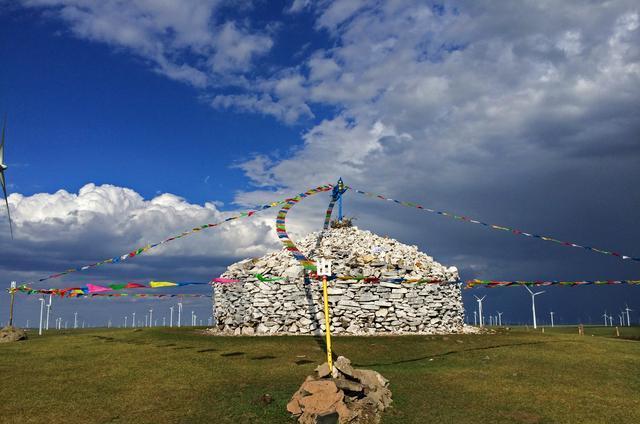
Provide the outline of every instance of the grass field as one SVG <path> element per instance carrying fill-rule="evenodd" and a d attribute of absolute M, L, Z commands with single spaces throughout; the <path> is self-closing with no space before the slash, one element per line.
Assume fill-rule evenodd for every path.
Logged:
<path fill-rule="evenodd" d="M 34 333 L 28 341 L 0 345 L 0 423 L 294 423 L 285 410 L 286 403 L 304 379 L 324 358 L 321 341 L 310 337 L 211 337 L 198 334 L 191 329 L 128 329 L 56 331 L 41 337 Z M 523 329 L 499 330 L 496 334 L 474 335 L 380 337 L 338 337 L 334 339 L 335 353 L 349 357 L 358 366 L 377 370 L 390 380 L 395 404 L 384 416 L 384 423 L 640 423 L 640 341 L 640 327 L 621 328 L 621 339 L 613 337 L 613 328 L 586 327 L 586 336 L 578 336 L 576 327 L 557 327 L 543 334 Z M 268 392 L 274 400 L 266 405 L 260 398 Z"/>

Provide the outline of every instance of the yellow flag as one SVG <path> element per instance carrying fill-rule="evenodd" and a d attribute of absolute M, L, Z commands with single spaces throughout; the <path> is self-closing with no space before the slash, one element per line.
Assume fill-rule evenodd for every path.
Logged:
<path fill-rule="evenodd" d="M 160 282 L 152 281 L 149 283 L 150 287 L 156 288 L 161 287 L 166 287 L 177 286 L 177 284 L 176 283 L 168 282 Z"/>

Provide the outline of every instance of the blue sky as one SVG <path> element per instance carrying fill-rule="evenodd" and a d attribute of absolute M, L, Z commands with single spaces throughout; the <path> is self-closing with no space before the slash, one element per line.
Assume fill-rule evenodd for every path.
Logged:
<path fill-rule="evenodd" d="M 2 280 L 30 281 L 57 271 L 117 255 L 199 224 L 219 220 L 245 206 L 280 198 L 342 177 L 352 186 L 505 225 L 638 257 L 640 193 L 635 184 L 639 177 L 640 39 L 638 8 L 632 1 L 616 1 L 605 7 L 565 1 L 560 6 L 534 2 L 505 6 L 467 2 L 285 1 L 281 2 L 208 0 L 186 2 L 28 0 L 3 2 L 0 17 L 0 111 L 9 113 L 6 156 L 16 239 L 0 234 Z M 359 226 L 421 248 L 443 264 L 458 266 L 462 279 L 639 279 L 638 264 L 499 233 L 360 198 L 353 192 L 346 197 L 347 213 L 357 216 Z M 175 243 L 132 264 L 102 268 L 51 282 L 58 286 L 127 279 L 208 280 L 236 260 L 278 248 L 271 214 Z M 538 310 L 555 309 L 568 320 L 594 320 L 606 309 L 616 311 L 626 303 L 640 311 L 638 288 L 632 287 L 553 289 Z M 528 320 L 528 299 L 523 290 L 489 291 L 486 310 L 504 310 L 512 320 Z M 292 234 L 297 238 L 319 227 L 325 200 L 308 200 L 292 217 Z M 86 313 L 104 321 L 108 315 L 85 302 Z M 35 314 L 37 299 L 23 300 L 25 315 Z M 115 309 L 121 314 L 135 306 L 125 303 Z M 196 303 L 202 317 L 208 309 L 206 302 Z"/>
<path fill-rule="evenodd" d="M 2 15 L 2 43 L 0 52 L 5 59 L 2 71 L 2 109 L 10 112 L 10 137 L 21 142 L 7 145 L 9 157 L 28 159 L 14 164 L 11 180 L 13 190 L 27 195 L 39 192 L 52 192 L 61 188 L 76 191 L 88 181 L 131 187 L 146 197 L 152 197 L 158 192 L 176 193 L 192 202 L 202 203 L 208 200 L 231 202 L 235 190 L 247 188 L 246 178 L 232 164 L 245 160 L 254 153 L 267 151 L 283 153 L 300 142 L 301 124 L 285 126 L 259 115 L 248 116 L 225 110 L 213 111 L 205 102 L 197 100 L 204 93 L 150 71 L 142 59 L 101 44 L 74 38 L 62 22 L 43 19 L 37 11 L 19 9 Z M 281 66 L 289 61 L 288 53 L 297 51 L 305 44 L 318 37 L 305 37 L 298 24 L 281 36 L 283 43 L 266 62 L 265 66 Z"/>

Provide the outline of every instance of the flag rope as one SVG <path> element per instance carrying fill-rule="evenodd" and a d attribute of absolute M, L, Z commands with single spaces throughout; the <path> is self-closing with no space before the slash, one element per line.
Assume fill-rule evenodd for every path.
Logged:
<path fill-rule="evenodd" d="M 640 280 L 593 280 L 571 281 L 552 280 L 550 281 L 511 281 L 489 280 L 484 280 L 474 279 L 466 282 L 466 288 L 468 289 L 477 286 L 492 288 L 497 287 L 502 287 L 523 285 L 528 286 L 571 286 L 594 285 L 616 285 L 621 284 L 640 285 Z"/>
<path fill-rule="evenodd" d="M 530 233 L 520 230 L 498 225 L 486 223 L 466 216 L 459 215 L 449 212 L 436 210 L 419 205 L 413 202 L 400 201 L 377 194 L 356 189 L 349 187 L 351 190 L 369 197 L 392 202 L 399 204 L 403 206 L 415 208 L 431 213 L 447 217 L 455 220 L 467 222 L 480 225 L 489 228 L 527 237 L 534 238 L 570 247 L 578 248 L 591 251 L 602 254 L 617 257 L 624 260 L 630 260 L 640 262 L 640 257 L 634 257 L 611 251 L 589 246 L 584 246 L 576 243 L 558 240 L 552 237 Z"/>
<path fill-rule="evenodd" d="M 106 264 L 110 264 L 119 263 L 142 254 L 156 247 L 170 242 L 196 233 L 202 230 L 215 227 L 236 219 L 253 216 L 256 213 L 285 203 L 290 199 L 286 199 L 261 205 L 247 211 L 229 217 L 222 221 L 211 224 L 205 224 L 171 237 L 169 237 L 157 243 L 149 244 L 145 246 L 131 251 L 122 255 L 107 259 L 80 267 L 68 269 L 64 271 L 49 275 L 36 281 L 41 282 L 51 279 L 57 278 L 72 273 L 82 271 Z"/>

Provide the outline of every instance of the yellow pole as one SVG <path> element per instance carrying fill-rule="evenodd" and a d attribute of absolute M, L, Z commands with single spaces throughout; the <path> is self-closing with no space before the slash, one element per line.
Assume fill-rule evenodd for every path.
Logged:
<path fill-rule="evenodd" d="M 329 309 L 327 287 L 327 280 L 325 275 L 323 275 L 323 287 L 324 307 L 325 323 L 325 327 L 327 354 L 327 360 L 330 372 L 333 370 L 332 358 L 331 339 L 330 324 Z"/>

